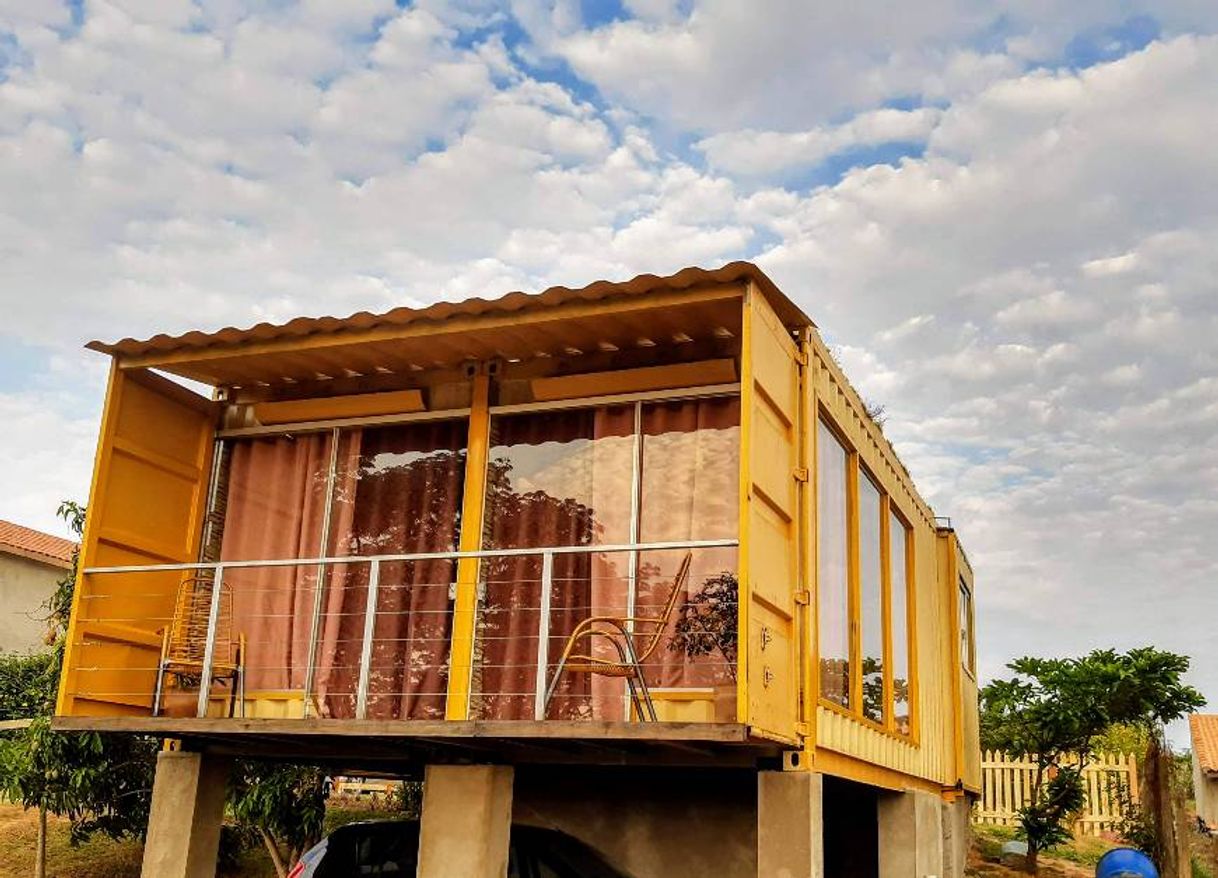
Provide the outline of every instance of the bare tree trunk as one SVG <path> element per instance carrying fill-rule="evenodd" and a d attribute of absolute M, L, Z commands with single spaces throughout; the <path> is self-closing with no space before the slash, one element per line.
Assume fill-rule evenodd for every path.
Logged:
<path fill-rule="evenodd" d="M 268 851 L 279 878 L 286 878 L 287 869 L 277 845 L 269 833 L 260 826 L 258 831 Z"/>
<path fill-rule="evenodd" d="M 1024 871 L 1030 875 L 1036 875 L 1038 872 L 1038 857 L 1039 851 L 1030 844 L 1024 861 Z"/>
<path fill-rule="evenodd" d="M 45 878 L 46 874 L 47 824 L 47 813 L 44 807 L 40 806 L 38 810 L 38 820 L 36 844 L 34 867 L 34 878 Z"/>

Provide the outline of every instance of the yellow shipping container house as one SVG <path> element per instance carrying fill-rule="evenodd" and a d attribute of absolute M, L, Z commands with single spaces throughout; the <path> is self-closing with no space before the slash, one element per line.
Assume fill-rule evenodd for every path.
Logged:
<path fill-rule="evenodd" d="M 112 358 L 56 721 L 57 727 L 153 733 L 183 742 L 160 763 L 144 874 L 213 874 L 207 789 L 230 754 L 318 760 L 348 773 L 427 774 L 420 875 L 501 875 L 495 820 L 541 820 L 595 845 L 632 875 L 961 875 L 966 804 L 980 784 L 971 569 L 951 527 L 937 520 L 806 315 L 751 263 L 412 309 L 89 345 Z M 160 373 L 212 386 L 203 397 Z"/>

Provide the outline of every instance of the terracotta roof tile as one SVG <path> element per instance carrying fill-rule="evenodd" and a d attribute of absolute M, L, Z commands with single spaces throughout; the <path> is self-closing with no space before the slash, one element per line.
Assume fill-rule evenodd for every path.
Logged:
<path fill-rule="evenodd" d="M 65 568 L 70 566 L 73 552 L 77 544 L 73 541 L 0 519 L 0 553 L 16 554 Z"/>
<path fill-rule="evenodd" d="M 1207 773 L 1218 773 L 1218 715 L 1212 714 L 1192 714 L 1189 718 L 1193 750 L 1194 756 L 1198 761 L 1202 770 Z"/>

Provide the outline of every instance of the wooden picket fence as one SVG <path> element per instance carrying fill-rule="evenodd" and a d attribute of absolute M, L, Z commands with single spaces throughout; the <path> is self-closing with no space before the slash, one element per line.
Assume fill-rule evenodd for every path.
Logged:
<path fill-rule="evenodd" d="M 1138 801 L 1138 781 L 1136 760 L 1132 754 L 1102 754 L 1085 768 L 1083 778 L 1086 789 L 1086 804 L 1075 826 L 1075 833 L 1099 836 L 1108 831 L 1114 831 L 1121 818 L 1120 790 L 1127 789 L 1133 802 Z M 1036 768 L 1035 762 L 1011 757 L 1001 752 L 989 751 L 982 754 L 982 797 L 973 814 L 974 823 L 1014 827 L 1018 824 L 1017 810 L 1027 803 L 1034 780 Z"/>

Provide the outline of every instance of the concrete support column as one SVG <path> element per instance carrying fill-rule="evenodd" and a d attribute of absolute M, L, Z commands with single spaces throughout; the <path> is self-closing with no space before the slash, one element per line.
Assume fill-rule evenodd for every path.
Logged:
<path fill-rule="evenodd" d="M 824 861 L 822 813 L 822 774 L 803 771 L 763 771 L 758 773 L 757 878 L 824 878 Z"/>
<path fill-rule="evenodd" d="M 417 878 L 505 878 L 507 871 L 513 795 L 513 768 L 506 766 L 466 766 L 428 765 L 425 771 Z"/>
<path fill-rule="evenodd" d="M 913 790 L 900 793 L 880 794 L 877 805 L 879 848 L 879 877 L 884 878 L 942 878 L 944 870 L 943 802 L 939 795 Z"/>
<path fill-rule="evenodd" d="M 215 876 L 229 766 L 229 760 L 199 753 L 172 751 L 158 753 L 142 867 L 142 878 L 211 878 Z"/>
<path fill-rule="evenodd" d="M 963 878 L 969 848 L 971 803 L 967 797 L 961 795 L 953 802 L 944 802 L 943 809 L 944 864 L 943 871 L 943 878 Z"/>

